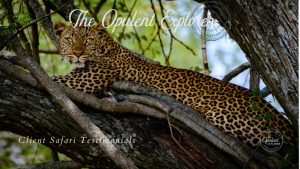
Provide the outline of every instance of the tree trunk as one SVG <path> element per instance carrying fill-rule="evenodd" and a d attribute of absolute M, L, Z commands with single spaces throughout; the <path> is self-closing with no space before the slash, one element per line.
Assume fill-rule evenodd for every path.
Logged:
<path fill-rule="evenodd" d="M 251 64 L 260 74 L 263 80 L 281 105 L 283 107 L 289 118 L 293 123 L 294 127 L 298 130 L 298 114 L 299 110 L 298 105 L 298 43 L 298 20 L 297 16 L 298 6 L 298 1 L 270 1 L 252 0 L 248 1 L 234 0 L 224 0 L 219 2 L 223 4 L 229 11 L 231 18 L 231 28 L 228 30 L 230 37 L 234 39 L 245 53 Z M 201 0 L 196 0 L 199 2 L 204 2 Z M 218 15 L 214 17 L 218 19 Z"/>
<path fill-rule="evenodd" d="M 0 130 L 5 130 L 13 132 L 29 138 L 38 139 L 47 146 L 66 155 L 74 160 L 92 168 L 117 168 L 114 163 L 107 158 L 103 156 L 101 151 L 97 145 L 88 143 L 86 139 L 81 143 L 82 140 L 85 136 L 79 126 L 64 113 L 59 106 L 51 101 L 51 96 L 24 83 L 6 75 L 0 73 Z M 166 121 L 134 115 L 125 115 L 112 116 L 107 113 L 97 111 L 81 105 L 81 108 L 92 121 L 103 130 L 108 137 L 125 141 L 125 139 L 131 140 L 131 143 L 116 144 L 116 146 L 126 153 L 131 157 L 139 168 L 173 168 L 177 169 L 192 168 L 238 168 L 242 167 L 230 157 L 218 150 L 218 149 L 202 139 L 182 129 L 183 135 L 175 134 L 176 138 L 180 138 L 181 143 L 192 155 L 196 161 L 201 162 L 200 166 L 193 161 L 171 138 Z M 50 138 L 57 140 L 63 137 L 64 141 L 69 141 L 66 144 L 52 143 Z M 27 139 L 21 136 L 20 141 L 22 142 Z M 41 140 L 45 137 L 45 141 Z"/>

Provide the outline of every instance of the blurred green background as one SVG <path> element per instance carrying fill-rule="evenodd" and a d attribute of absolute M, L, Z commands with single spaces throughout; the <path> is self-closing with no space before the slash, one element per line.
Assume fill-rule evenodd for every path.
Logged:
<path fill-rule="evenodd" d="M 18 143 L 18 136 L 8 132 L 0 132 L 0 169 L 12 168 L 17 166 L 42 162 L 46 162 L 51 160 L 50 150 L 46 147 L 42 145 L 32 144 L 22 144 Z M 227 35 L 220 40 L 207 42 L 207 52 L 210 69 L 210 75 L 216 78 L 220 79 L 231 70 L 243 63 L 247 61 L 244 54 L 236 43 Z M 142 53 L 147 57 L 153 60 L 159 61 L 162 65 L 166 63 L 158 37 L 151 44 L 151 41 L 156 31 L 155 27 L 136 27 L 135 31 L 133 27 L 125 27 L 124 36 L 120 37 L 123 27 L 119 27 L 112 33 L 112 28 L 108 29 L 112 37 L 117 41 L 126 47 L 138 53 Z M 203 68 L 201 52 L 201 38 L 196 36 L 191 27 L 183 27 L 178 28 L 177 32 L 173 32 L 175 36 L 194 51 L 195 55 L 183 45 L 173 40 L 172 52 L 170 56 L 170 66 L 178 68 L 191 69 L 201 72 Z M 63 60 L 59 54 L 48 54 L 57 50 L 39 25 L 39 49 L 41 50 L 40 57 L 41 64 L 45 71 L 51 76 L 66 74 L 71 71 L 72 67 L 67 61 Z M 179 1 L 164 1 L 162 2 L 165 9 L 173 9 L 176 13 L 171 17 L 175 20 L 179 18 L 186 17 L 198 4 L 189 0 L 183 0 Z M 149 0 L 138 0 L 131 14 L 137 13 L 137 17 L 151 17 L 153 13 Z M 25 4 L 21 1 L 14 1 L 14 12 L 19 14 L 16 15 L 18 20 L 23 26 L 27 24 L 31 21 Z M 119 17 L 127 18 L 128 12 L 134 4 L 134 0 L 117 0 L 115 6 Z M 249 69 L 235 78 L 230 82 L 249 88 Z M 101 21 L 103 16 L 114 4 L 114 0 L 107 0 L 97 15 L 97 19 Z M 170 49 L 170 35 L 166 29 L 161 35 L 164 46 L 163 50 L 168 53 Z M 52 23 L 61 22 L 65 22 L 64 19 L 57 14 L 51 15 Z M 81 9 L 86 10 L 86 5 L 81 1 L 74 0 L 74 4 Z M 86 0 L 85 2 L 93 9 L 99 1 L 95 0 Z M 162 17 L 158 1 L 154 0 L 154 5 L 160 19 Z M 267 99 L 279 109 L 282 110 L 270 95 Z M 28 35 L 30 42 L 32 39 L 29 28 L 24 31 Z M 5 26 L 7 23 L 6 17 L 2 17 L 1 24 Z M 0 13 L 4 11 L 1 6 Z M 137 32 L 139 37 L 137 38 L 135 32 Z M 68 159 L 62 155 L 60 155 L 64 159 Z M 264 87 L 263 82 L 260 87 Z M 42 4 L 44 2 L 38 1 Z"/>

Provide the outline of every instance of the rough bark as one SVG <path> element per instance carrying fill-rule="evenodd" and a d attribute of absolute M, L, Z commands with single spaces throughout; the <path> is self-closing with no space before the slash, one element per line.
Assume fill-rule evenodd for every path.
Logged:
<path fill-rule="evenodd" d="M 276 0 L 270 1 L 252 0 L 248 1 L 238 0 L 223 0 L 218 2 L 222 3 L 227 8 L 230 13 L 231 19 L 231 28 L 228 30 L 230 37 L 234 39 L 245 53 L 250 62 L 260 74 L 263 80 L 281 105 L 293 123 L 296 129 L 298 130 L 298 114 L 299 110 L 298 105 L 298 101 L 299 97 L 298 92 L 298 17 L 298 1 L 286 1 Z M 197 0 L 197 2 L 203 2 L 203 0 Z M 218 15 L 214 17 L 218 19 Z"/>
<path fill-rule="evenodd" d="M 24 83 L 2 73 L 0 77 L 0 130 L 8 130 L 21 135 L 39 139 L 46 138 L 45 145 L 67 155 L 75 161 L 80 162 L 87 166 L 99 168 L 116 168 L 115 164 L 107 158 L 102 155 L 103 154 L 96 144 L 80 143 L 82 137 L 86 136 L 82 130 L 61 110 L 59 106 L 51 101 L 50 95 L 31 87 Z M 202 161 L 200 167 L 175 144 L 170 135 L 166 121 L 133 115 L 120 115 L 114 116 L 94 110 L 82 105 L 80 107 L 96 125 L 106 132 L 107 136 L 111 138 L 128 138 L 132 137 L 136 142 L 131 144 L 117 144 L 115 145 L 130 156 L 139 168 L 168 168 L 172 165 L 172 168 L 241 168 L 231 157 L 219 151 L 213 146 L 183 129 L 183 135 L 178 135 L 181 139 L 181 144 L 190 152 L 197 161 Z M 52 137 L 59 139 L 63 136 L 70 139 L 76 138 L 76 144 L 60 144 L 50 143 Z"/>

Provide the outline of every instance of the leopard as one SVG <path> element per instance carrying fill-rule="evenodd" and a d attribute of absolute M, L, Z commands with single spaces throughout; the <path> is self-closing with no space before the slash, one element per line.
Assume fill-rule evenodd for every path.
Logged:
<path fill-rule="evenodd" d="M 102 25 L 90 26 L 79 26 L 75 27 L 71 25 L 65 27 L 60 36 L 60 54 L 65 58 L 73 65 L 73 69 L 68 75 L 52 77 L 54 81 L 70 88 L 79 90 L 88 93 L 97 93 L 108 89 L 115 81 L 129 81 L 144 86 L 153 87 L 184 104 L 196 110 L 209 122 L 227 134 L 240 139 L 245 143 L 254 147 L 260 145 L 262 136 L 265 132 L 271 129 L 277 129 L 283 136 L 285 142 L 290 142 L 295 136 L 292 124 L 287 118 L 276 110 L 273 106 L 258 95 L 243 87 L 191 70 L 182 69 L 151 63 L 139 54 L 123 46 L 114 40 Z"/>

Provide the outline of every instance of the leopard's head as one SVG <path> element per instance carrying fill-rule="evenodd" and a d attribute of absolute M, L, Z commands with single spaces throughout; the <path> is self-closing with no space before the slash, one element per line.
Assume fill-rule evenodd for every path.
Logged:
<path fill-rule="evenodd" d="M 88 27 L 83 26 L 79 26 L 75 27 L 71 24 L 70 26 L 66 26 L 61 34 L 60 39 L 60 54 L 65 58 L 71 62 L 74 68 L 81 68 L 85 66 L 86 61 L 91 60 L 99 60 L 99 56 L 100 57 L 106 54 L 107 50 L 107 43 L 109 36 L 105 29 L 100 25 Z"/>

